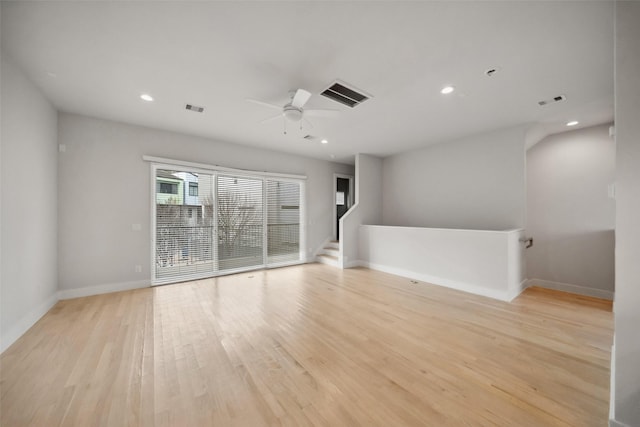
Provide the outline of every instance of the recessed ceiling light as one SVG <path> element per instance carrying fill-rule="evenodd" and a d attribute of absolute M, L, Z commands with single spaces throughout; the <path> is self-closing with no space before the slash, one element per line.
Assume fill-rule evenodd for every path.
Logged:
<path fill-rule="evenodd" d="M 141 97 L 140 98 L 145 101 L 150 102 L 154 100 L 154 99 L 151 95 L 147 94 L 143 94 L 139 96 Z"/>
<path fill-rule="evenodd" d="M 442 94 L 448 94 L 452 93 L 455 89 L 453 86 L 445 86 L 441 91 Z"/>
<path fill-rule="evenodd" d="M 570 126 L 568 127 L 574 126 L 578 124 L 579 124 L 579 122 L 574 120 L 575 121 L 570 121 L 566 123 L 566 126 Z"/>
<path fill-rule="evenodd" d="M 328 140 L 324 139 L 322 139 L 321 142 L 323 144 L 327 144 L 328 142 Z"/>

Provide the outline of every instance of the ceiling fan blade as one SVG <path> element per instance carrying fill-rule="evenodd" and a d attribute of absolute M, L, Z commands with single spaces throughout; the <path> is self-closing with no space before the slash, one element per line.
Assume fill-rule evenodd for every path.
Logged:
<path fill-rule="evenodd" d="M 338 116 L 340 112 L 339 110 L 327 109 L 305 109 L 304 112 L 305 115 L 319 117 L 334 117 Z"/>
<path fill-rule="evenodd" d="M 270 108 L 276 109 L 278 110 L 282 110 L 282 106 L 277 105 L 254 99 L 252 99 L 248 98 L 247 101 L 263 106 Z"/>
<path fill-rule="evenodd" d="M 295 94 L 292 100 L 291 105 L 297 108 L 302 108 L 306 103 L 309 99 L 311 95 L 311 93 L 303 89 L 298 89 Z"/>
<path fill-rule="evenodd" d="M 313 129 L 314 127 L 310 121 L 303 117 L 302 120 L 307 127 L 308 125 L 309 130 Z"/>
<path fill-rule="evenodd" d="M 271 117 L 265 119 L 260 122 L 260 123 L 264 124 L 277 119 L 282 118 L 282 114 L 278 114 L 278 115 Z"/>

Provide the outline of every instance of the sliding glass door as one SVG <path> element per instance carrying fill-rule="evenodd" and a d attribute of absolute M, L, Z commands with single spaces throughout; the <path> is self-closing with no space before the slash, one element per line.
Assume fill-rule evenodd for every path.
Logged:
<path fill-rule="evenodd" d="M 274 265 L 298 260 L 302 257 L 300 243 L 301 187 L 299 182 L 276 180 L 266 180 L 267 213 L 267 264 Z"/>
<path fill-rule="evenodd" d="M 154 284 L 170 283 L 265 267 L 298 263 L 304 260 L 303 244 L 304 230 L 302 226 L 304 185 L 302 180 L 269 178 L 257 176 L 234 175 L 215 171 L 183 170 L 154 166 L 155 191 L 153 208 L 154 238 Z"/>
<path fill-rule="evenodd" d="M 212 245 L 215 240 L 215 229 L 212 215 L 213 193 L 213 175 L 182 171 L 158 169 L 156 173 L 155 216 L 155 279 L 166 281 L 173 281 L 172 279 L 194 275 L 211 273 L 217 270 L 215 255 L 212 250 Z"/>
<path fill-rule="evenodd" d="M 264 262 L 263 203 L 263 181 L 258 179 L 228 176 L 217 176 L 217 212 L 218 256 L 220 270 L 233 270 L 245 268 L 262 266 Z"/>

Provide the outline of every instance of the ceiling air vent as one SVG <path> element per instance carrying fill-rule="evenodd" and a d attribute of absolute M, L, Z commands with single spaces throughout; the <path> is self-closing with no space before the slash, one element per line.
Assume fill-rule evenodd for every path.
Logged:
<path fill-rule="evenodd" d="M 186 104 L 186 109 L 192 111 L 196 112 L 201 113 L 204 111 L 204 107 L 201 107 L 189 104 Z"/>
<path fill-rule="evenodd" d="M 352 87 L 347 87 L 347 85 L 342 82 L 337 81 L 321 93 L 321 95 L 353 108 L 363 102 L 371 97 L 360 92 L 363 92 Z"/>
<path fill-rule="evenodd" d="M 564 95 L 558 95 L 553 98 L 546 100 L 539 101 L 538 103 L 540 106 L 544 106 L 550 104 L 566 100 L 566 96 Z"/>

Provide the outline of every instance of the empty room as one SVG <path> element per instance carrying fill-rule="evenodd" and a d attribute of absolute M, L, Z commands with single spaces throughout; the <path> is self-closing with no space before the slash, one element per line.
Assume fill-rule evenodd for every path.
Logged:
<path fill-rule="evenodd" d="M 640 1 L 7 1 L 0 2 L 1 189 L 0 314 L 0 426 L 640 426 L 640 81 Z"/>

